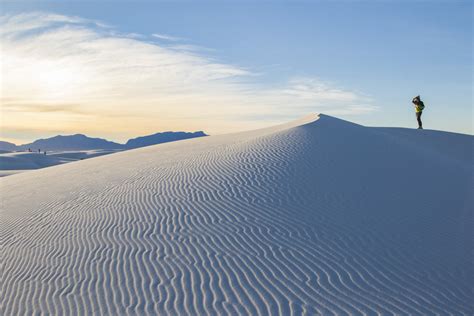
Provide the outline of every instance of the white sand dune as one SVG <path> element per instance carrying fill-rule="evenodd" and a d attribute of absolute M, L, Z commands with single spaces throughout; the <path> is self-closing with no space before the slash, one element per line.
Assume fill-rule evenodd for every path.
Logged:
<path fill-rule="evenodd" d="M 0 153 L 0 176 L 4 176 L 21 172 L 48 167 L 79 160 L 91 158 L 116 152 L 119 150 L 100 149 L 95 150 L 87 150 L 65 151 L 48 151 L 46 156 L 43 152 L 28 152 L 24 151 Z"/>
<path fill-rule="evenodd" d="M 14 175 L 0 179 L 2 204 L 0 234 L 2 264 L 0 292 L 2 315 L 68 315 L 72 314 L 133 315 L 204 315 L 211 314 L 282 315 L 349 314 L 474 315 L 473 201 L 472 136 L 432 131 L 365 127 L 322 115 L 267 129 L 228 135 L 214 136 L 152 146 Z"/>

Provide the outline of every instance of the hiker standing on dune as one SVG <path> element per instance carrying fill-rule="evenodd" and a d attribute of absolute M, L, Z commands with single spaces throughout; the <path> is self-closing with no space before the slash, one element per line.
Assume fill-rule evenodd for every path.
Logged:
<path fill-rule="evenodd" d="M 412 102 L 415 106 L 416 117 L 417 119 L 418 125 L 418 129 L 423 129 L 422 124 L 421 118 L 422 112 L 424 108 L 425 107 L 423 102 L 421 100 L 419 95 L 415 97 L 414 97 L 412 101 Z"/>

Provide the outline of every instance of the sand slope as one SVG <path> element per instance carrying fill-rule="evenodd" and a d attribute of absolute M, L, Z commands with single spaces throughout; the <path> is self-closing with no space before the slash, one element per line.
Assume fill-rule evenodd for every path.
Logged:
<path fill-rule="evenodd" d="M 70 162 L 104 155 L 116 152 L 118 150 L 108 149 L 97 149 L 95 150 L 60 151 L 48 151 L 46 156 L 43 152 L 32 152 L 22 151 L 16 152 L 0 153 L 0 177 L 30 170 L 43 168 Z"/>
<path fill-rule="evenodd" d="M 322 115 L 309 117 L 288 124 L 251 132 L 194 139 L 148 147 L 1 178 L 1 219 L 0 234 L 2 270 L 0 300 L 3 315 L 44 314 L 169 315 L 241 314 L 253 315 L 280 314 L 441 314 L 472 315 L 474 311 L 472 160 L 473 137 L 458 134 L 400 129 L 369 128 Z"/>

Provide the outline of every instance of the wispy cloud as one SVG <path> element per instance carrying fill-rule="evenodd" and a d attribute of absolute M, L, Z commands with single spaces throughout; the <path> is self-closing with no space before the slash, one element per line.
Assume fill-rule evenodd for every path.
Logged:
<path fill-rule="evenodd" d="M 81 108 L 81 104 L 43 104 L 13 103 L 5 102 L 1 104 L 4 110 L 11 112 L 30 112 L 43 113 L 60 112 L 76 114 L 86 114 Z"/>
<path fill-rule="evenodd" d="M 153 33 L 152 36 L 159 39 L 171 41 L 179 41 L 183 40 L 183 38 L 172 36 L 165 34 Z"/>
<path fill-rule="evenodd" d="M 347 91 L 333 87 L 319 80 L 312 78 L 301 78 L 295 79 L 289 81 L 288 88 L 281 91 L 284 93 L 297 98 L 306 100 L 327 101 L 346 101 L 351 102 L 359 99 L 360 95 L 350 91 Z"/>
<path fill-rule="evenodd" d="M 259 75 L 250 69 L 216 61 L 214 57 L 206 56 L 205 50 L 194 50 L 184 43 L 168 47 L 149 40 L 146 35 L 121 33 L 112 27 L 97 21 L 48 13 L 35 12 L 17 15 L 7 15 L 0 17 L 2 84 L 2 106 L 2 134 L 9 131 L 4 127 L 27 125 L 36 129 L 48 128 L 53 124 L 54 128 L 87 133 L 92 131 L 104 136 L 112 130 L 117 140 L 123 140 L 131 136 L 163 130 L 205 130 L 211 133 L 221 133 L 259 127 L 314 112 L 356 114 L 374 110 L 369 98 L 360 93 L 341 88 L 317 78 L 291 78 L 286 82 L 271 86 L 259 81 Z M 177 37 L 156 33 L 153 37 L 176 42 Z"/>

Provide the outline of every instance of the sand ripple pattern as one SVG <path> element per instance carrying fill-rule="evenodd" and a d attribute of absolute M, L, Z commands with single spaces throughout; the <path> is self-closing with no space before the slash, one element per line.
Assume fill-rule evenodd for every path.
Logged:
<path fill-rule="evenodd" d="M 474 315 L 472 163 L 473 136 L 424 131 L 423 142 L 415 143 L 411 137 L 420 131 L 368 128 L 321 115 L 315 122 L 313 118 L 278 127 L 251 132 L 189 140 L 149 147 L 11 176 L 1 179 L 1 271 L 0 298 L 2 315 L 376 315 Z"/>

